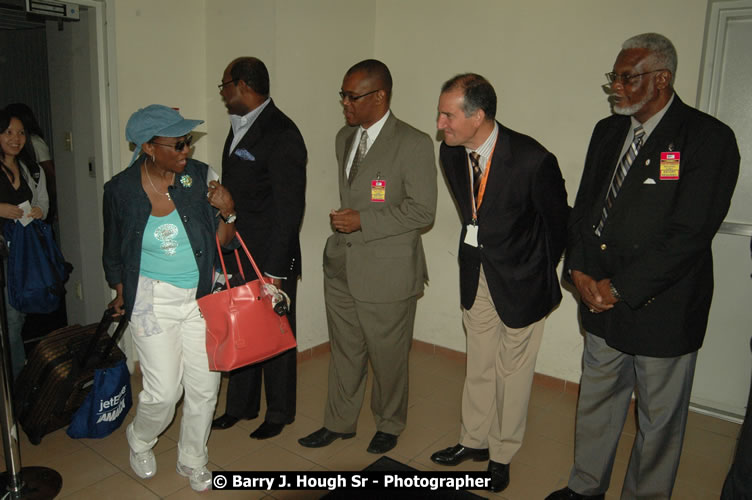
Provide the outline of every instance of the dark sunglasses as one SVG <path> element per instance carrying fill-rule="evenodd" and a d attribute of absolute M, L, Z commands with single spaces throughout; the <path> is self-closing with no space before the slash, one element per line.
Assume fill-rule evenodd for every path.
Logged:
<path fill-rule="evenodd" d="M 193 140 L 193 138 L 190 134 L 183 139 L 173 144 L 165 144 L 153 141 L 150 141 L 150 143 L 166 147 L 174 147 L 175 151 L 180 152 L 186 147 L 190 147 Z"/>

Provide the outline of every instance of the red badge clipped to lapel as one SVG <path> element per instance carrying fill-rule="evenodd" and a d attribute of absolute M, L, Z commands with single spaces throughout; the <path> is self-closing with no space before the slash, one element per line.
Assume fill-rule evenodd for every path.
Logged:
<path fill-rule="evenodd" d="M 679 180 L 680 174 L 680 152 L 668 151 L 670 152 L 662 152 L 660 162 L 660 173 L 659 180 Z"/>

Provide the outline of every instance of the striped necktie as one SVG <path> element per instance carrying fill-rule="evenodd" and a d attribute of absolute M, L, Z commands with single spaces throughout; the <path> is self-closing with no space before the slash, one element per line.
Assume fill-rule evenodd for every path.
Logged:
<path fill-rule="evenodd" d="M 348 185 L 351 185 L 353 180 L 357 173 L 359 166 L 366 154 L 367 142 L 368 136 L 366 130 L 363 130 L 361 134 L 359 143 L 357 147 L 357 150 L 350 169 L 348 177 Z"/>
<path fill-rule="evenodd" d="M 637 155 L 642 144 L 642 139 L 645 132 L 641 125 L 634 129 L 634 138 L 628 149 L 621 159 L 614 174 L 611 185 L 607 194 L 600 221 L 595 231 L 596 236 L 601 236 L 601 234 L 608 216 L 608 211 L 611 209 L 626 176 L 633 162 Z"/>
<path fill-rule="evenodd" d="M 473 175 L 473 191 L 476 202 L 478 197 L 479 189 L 481 182 L 482 172 L 479 165 L 480 154 L 474 151 L 468 154 L 470 159 Z"/>

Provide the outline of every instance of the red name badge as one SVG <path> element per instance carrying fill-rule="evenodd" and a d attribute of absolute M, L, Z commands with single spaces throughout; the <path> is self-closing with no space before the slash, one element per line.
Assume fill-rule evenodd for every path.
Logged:
<path fill-rule="evenodd" d="M 386 181 L 382 179 L 371 180 L 371 202 L 385 202 L 385 195 Z"/>
<path fill-rule="evenodd" d="M 680 152 L 662 152 L 660 162 L 660 173 L 659 180 L 679 180 L 680 174 Z"/>

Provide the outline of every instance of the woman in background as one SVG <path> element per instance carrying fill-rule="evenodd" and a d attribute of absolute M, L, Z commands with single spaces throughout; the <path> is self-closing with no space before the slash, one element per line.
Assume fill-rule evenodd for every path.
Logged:
<path fill-rule="evenodd" d="M 31 108 L 23 103 L 12 103 L 5 108 L 22 121 L 27 136 L 27 140 L 31 145 L 31 151 L 35 157 L 36 162 L 43 168 L 46 179 L 46 186 L 49 197 L 49 207 L 44 220 L 52 226 L 53 235 L 58 244 L 60 243 L 60 230 L 58 222 L 58 211 L 56 187 L 55 165 L 48 145 L 45 141 L 42 129 Z M 67 325 L 67 315 L 64 296 L 57 311 L 49 313 L 34 313 L 26 316 L 23 330 L 24 334 L 39 337 Z"/>
<path fill-rule="evenodd" d="M 228 190 L 212 179 L 207 185 L 208 166 L 190 158 L 191 130 L 204 121 L 184 119 L 177 111 L 162 105 L 152 105 L 133 113 L 126 126 L 126 139 L 136 145 L 131 165 L 104 185 L 104 239 L 103 262 L 106 279 L 117 295 L 110 305 L 130 319 L 133 338 L 144 380 L 135 418 L 126 430 L 131 467 L 138 476 L 145 479 L 155 476 L 157 465 L 152 449 L 173 418 L 176 404 L 184 394 L 183 414 L 178 445 L 177 473 L 190 478 L 190 485 L 196 492 L 210 488 L 211 474 L 207 469 L 208 457 L 207 443 L 219 388 L 220 374 L 209 370 L 205 339 L 206 326 L 195 299 L 211 293 L 217 252 L 215 233 L 223 246 L 234 237 L 234 203 Z"/>
<path fill-rule="evenodd" d="M 0 113 L 0 168 L 3 172 L 0 176 L 0 235 L 4 230 L 6 224 L 12 223 L 24 216 L 25 212 L 19 205 L 29 202 L 28 215 L 33 218 L 42 219 L 47 215 L 49 204 L 44 171 L 36 163 L 21 118 L 4 108 Z M 25 318 L 25 314 L 13 308 L 8 301 L 8 291 L 6 285 L 5 297 L 8 325 L 9 344 L 14 380 L 18 376 L 25 362 L 25 355 L 21 333 Z"/>
<path fill-rule="evenodd" d="M 48 190 L 50 197 L 53 201 L 52 206 L 56 206 L 54 203 L 56 191 L 55 186 L 55 167 L 48 144 L 45 141 L 42 130 L 32 110 L 25 103 L 13 103 L 5 107 L 13 116 L 18 117 L 23 124 L 27 135 L 27 141 L 30 140 L 36 162 L 44 169 Z"/>

